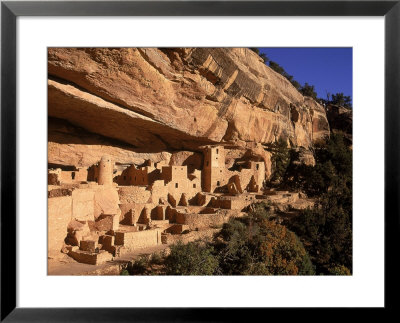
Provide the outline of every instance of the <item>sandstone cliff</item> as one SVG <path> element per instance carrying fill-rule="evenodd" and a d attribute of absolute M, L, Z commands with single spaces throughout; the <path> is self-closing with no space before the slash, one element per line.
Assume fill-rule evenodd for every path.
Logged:
<path fill-rule="evenodd" d="M 204 144 L 225 143 L 247 152 L 252 151 L 266 161 L 267 157 L 260 150 L 259 144 L 271 142 L 282 136 L 294 147 L 309 147 L 329 134 L 329 126 L 324 108 L 312 99 L 301 95 L 286 79 L 266 66 L 257 54 L 246 48 L 199 48 L 171 49 L 141 48 L 49 48 L 48 56 L 49 163 L 79 166 L 88 166 L 99 160 L 104 151 L 114 156 L 118 163 L 141 163 L 146 158 L 169 161 L 172 152 L 181 150 L 198 151 Z"/>

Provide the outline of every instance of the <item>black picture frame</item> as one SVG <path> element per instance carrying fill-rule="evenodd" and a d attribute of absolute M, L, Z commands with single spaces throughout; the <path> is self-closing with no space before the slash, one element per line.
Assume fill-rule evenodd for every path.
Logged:
<path fill-rule="evenodd" d="M 95 322 L 162 321 L 237 321 L 243 313 L 251 321 L 259 315 L 267 315 L 266 309 L 220 308 L 209 309 L 187 308 L 54 308 L 16 308 L 16 299 L 16 158 L 16 19 L 20 16 L 384 16 L 385 22 L 385 219 L 385 314 L 390 310 L 395 311 L 397 306 L 396 297 L 399 281 L 396 264 L 398 255 L 399 219 L 399 166 L 400 148 L 399 144 L 400 96 L 400 0 L 394 1 L 85 1 L 72 2 L 42 1 L 2 1 L 1 6 L 1 247 L 1 320 L 8 322 L 80 322 L 91 321 Z M 382 309 L 368 312 L 368 316 L 382 319 Z M 332 317 L 343 318 L 332 309 L 327 309 Z M 276 309 L 267 309 L 271 311 L 283 311 Z"/>

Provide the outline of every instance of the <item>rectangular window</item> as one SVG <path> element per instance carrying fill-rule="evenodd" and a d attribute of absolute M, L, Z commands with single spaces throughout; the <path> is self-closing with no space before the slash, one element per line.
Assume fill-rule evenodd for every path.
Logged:
<path fill-rule="evenodd" d="M 258 171 L 259 167 L 259 164 L 256 164 L 256 168 Z"/>
<path fill-rule="evenodd" d="M 217 186 L 220 186 L 220 181 L 217 181 Z"/>
<path fill-rule="evenodd" d="M 217 155 L 219 153 L 219 149 L 217 147 L 216 152 Z"/>
<path fill-rule="evenodd" d="M 196 188 L 196 184 L 193 184 L 193 188 Z"/>
<path fill-rule="evenodd" d="M 175 188 L 178 188 L 178 183 L 175 183 Z"/>

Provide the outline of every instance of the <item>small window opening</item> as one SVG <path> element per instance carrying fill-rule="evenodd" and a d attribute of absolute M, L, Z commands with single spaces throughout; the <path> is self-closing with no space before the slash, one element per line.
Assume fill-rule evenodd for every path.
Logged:
<path fill-rule="evenodd" d="M 217 147 L 216 152 L 217 155 L 219 153 L 219 149 Z"/>
<path fill-rule="evenodd" d="M 217 181 L 217 186 L 220 186 L 220 181 Z"/>
<path fill-rule="evenodd" d="M 75 178 L 75 172 L 72 172 L 71 176 L 73 181 Z"/>
<path fill-rule="evenodd" d="M 178 183 L 175 183 L 175 188 L 178 188 Z"/>
<path fill-rule="evenodd" d="M 259 164 L 257 164 L 256 167 L 257 171 L 259 168 Z"/>
<path fill-rule="evenodd" d="M 193 188 L 196 188 L 196 184 L 193 184 Z"/>

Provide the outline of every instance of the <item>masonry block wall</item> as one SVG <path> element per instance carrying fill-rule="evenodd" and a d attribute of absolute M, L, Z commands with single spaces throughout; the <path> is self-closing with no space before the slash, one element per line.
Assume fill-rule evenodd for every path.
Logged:
<path fill-rule="evenodd" d="M 133 232 L 116 232 L 115 241 L 115 245 L 123 245 L 128 251 L 133 250 L 154 246 L 161 244 L 161 230 L 155 229 L 153 230 L 149 230 Z"/>
<path fill-rule="evenodd" d="M 60 197 L 48 198 L 48 255 L 51 257 L 55 257 L 60 256 L 60 252 L 63 246 L 65 238 L 67 234 L 67 227 L 69 223 L 72 219 L 72 196 L 64 196 Z"/>
<path fill-rule="evenodd" d="M 216 147 L 207 147 L 204 151 L 203 177 L 203 190 L 206 192 L 213 192 L 218 187 L 225 185 L 227 182 L 225 171 L 225 152 L 223 146 L 218 146 Z"/>

